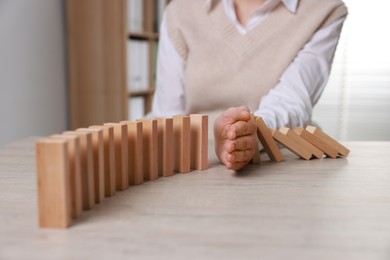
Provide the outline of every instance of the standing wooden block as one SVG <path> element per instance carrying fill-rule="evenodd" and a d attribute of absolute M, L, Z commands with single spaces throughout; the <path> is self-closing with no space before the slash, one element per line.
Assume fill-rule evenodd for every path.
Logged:
<path fill-rule="evenodd" d="M 319 159 L 320 159 L 324 156 L 324 152 L 322 151 L 312 144 L 305 139 L 301 137 L 291 129 L 287 128 L 288 127 L 284 127 L 278 130 L 283 134 L 286 135 L 294 141 L 299 144 L 307 150 L 311 152 L 313 156 Z"/>
<path fill-rule="evenodd" d="M 174 170 L 181 173 L 185 173 L 190 172 L 190 116 L 174 116 L 173 119 L 174 146 Z"/>
<path fill-rule="evenodd" d="M 116 177 L 116 189 L 119 191 L 127 189 L 129 185 L 128 164 L 128 144 L 127 123 L 106 123 L 105 126 L 113 126 L 114 130 L 115 155 Z"/>
<path fill-rule="evenodd" d="M 115 195 L 116 191 L 116 184 L 115 161 L 115 153 L 114 130 L 114 126 L 91 126 L 90 129 L 101 129 L 103 132 L 104 156 L 103 154 L 104 160 L 104 191 L 105 197 L 109 197 Z"/>
<path fill-rule="evenodd" d="M 143 169 L 144 176 L 144 180 L 154 180 L 158 178 L 158 150 L 157 127 L 157 119 L 141 119 L 137 121 L 142 122 L 143 144 L 143 152 L 144 150 L 143 159 L 144 159 L 143 164 L 144 168 Z"/>
<path fill-rule="evenodd" d="M 71 225 L 71 197 L 68 155 L 68 145 L 66 140 L 54 139 L 43 139 L 36 142 L 36 158 L 38 187 L 38 200 L 39 222 L 40 227 L 45 228 L 65 228 Z"/>
<path fill-rule="evenodd" d="M 191 146 L 190 152 L 191 160 L 190 165 L 192 169 L 203 170 L 208 168 L 208 115 L 192 114 L 190 116 L 190 148 Z"/>
<path fill-rule="evenodd" d="M 321 150 L 328 156 L 332 158 L 336 158 L 338 154 L 338 151 L 333 148 L 323 141 L 318 137 L 312 134 L 303 128 L 294 128 L 293 131 L 312 144 Z"/>
<path fill-rule="evenodd" d="M 93 165 L 94 173 L 94 181 L 95 199 L 95 203 L 100 203 L 104 198 L 104 149 L 103 134 L 103 130 L 99 129 L 85 128 L 81 128 L 76 131 L 84 131 L 92 133 L 92 141 L 93 159 L 94 167 Z"/>
<path fill-rule="evenodd" d="M 274 161 L 279 162 L 283 160 L 283 156 L 281 152 L 273 138 L 271 133 L 269 130 L 261 117 L 255 117 L 255 122 L 257 126 L 257 133 L 258 137 L 266 152 L 270 159 Z"/>
<path fill-rule="evenodd" d="M 78 135 L 53 135 L 49 138 L 64 140 L 66 140 L 68 147 L 68 164 L 70 184 L 71 198 L 71 214 L 74 219 L 80 216 L 82 211 L 82 181 L 81 176 L 80 153 L 80 141 Z"/>
<path fill-rule="evenodd" d="M 173 165 L 174 161 L 173 154 L 173 118 L 157 118 L 158 145 L 158 175 L 166 177 L 173 175 Z"/>
<path fill-rule="evenodd" d="M 138 121 L 122 121 L 127 124 L 128 136 L 128 155 L 129 181 L 129 185 L 137 185 L 142 184 L 144 180 L 143 165 L 143 142 L 142 127 L 142 123 Z"/>
<path fill-rule="evenodd" d="M 256 150 L 254 155 L 252 159 L 252 163 L 255 164 L 260 164 L 261 162 L 260 152 L 259 147 L 257 142 L 256 146 Z M 257 122 L 255 121 L 256 119 L 253 113 L 251 113 L 251 120 L 252 118 L 253 122 Z"/>
<path fill-rule="evenodd" d="M 330 146 L 337 150 L 339 155 L 345 156 L 346 157 L 348 156 L 350 151 L 345 147 L 335 140 L 326 134 L 318 128 L 313 126 L 307 126 L 306 129 L 308 132 L 318 137 Z"/>
<path fill-rule="evenodd" d="M 82 182 L 82 192 L 83 210 L 89 210 L 94 206 L 95 202 L 94 176 L 93 161 L 92 135 L 92 134 L 87 132 L 81 131 L 67 131 L 62 134 L 67 135 L 75 135 L 79 136 L 80 140 L 80 159 Z"/>
<path fill-rule="evenodd" d="M 312 155 L 311 152 L 307 150 L 304 148 L 287 136 L 283 134 L 279 131 L 275 129 L 270 129 L 272 135 L 275 139 L 276 140 L 295 154 L 301 158 L 302 158 L 309 161 Z"/>

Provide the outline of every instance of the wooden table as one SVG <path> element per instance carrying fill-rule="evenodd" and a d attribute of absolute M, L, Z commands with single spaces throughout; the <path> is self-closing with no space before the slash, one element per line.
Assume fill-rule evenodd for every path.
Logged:
<path fill-rule="evenodd" d="M 263 161 L 261 166 L 253 165 L 239 173 L 228 171 L 211 157 L 209 170 L 181 174 L 132 187 L 103 202 L 81 216 L 71 228 L 63 230 L 38 229 L 34 146 L 35 138 L 29 138 L 0 148 L 0 259 L 150 259 L 348 259 L 390 259 L 390 142 L 355 142 L 345 143 L 352 153 L 346 158 L 303 161 L 290 154 L 284 162 L 278 163 Z"/>

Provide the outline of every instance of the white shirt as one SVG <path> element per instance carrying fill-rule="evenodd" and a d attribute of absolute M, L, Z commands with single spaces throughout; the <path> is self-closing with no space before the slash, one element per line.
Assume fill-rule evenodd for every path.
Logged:
<path fill-rule="evenodd" d="M 304 126 L 310 122 L 313 107 L 316 103 L 324 89 L 328 79 L 334 55 L 345 17 L 342 17 L 326 27 L 318 30 L 290 64 L 282 75 L 278 84 L 266 95 L 262 97 L 258 109 L 253 113 L 264 118 L 268 127 L 274 128 Z M 157 74 L 156 91 L 154 95 L 152 114 L 156 117 L 170 117 L 174 115 L 185 113 L 185 103 L 183 78 L 186 62 L 177 52 L 168 34 L 165 14 L 160 31 L 160 39 L 157 63 Z M 226 14 L 241 34 L 245 34 L 262 22 L 271 11 L 281 2 L 286 6 L 289 11 L 295 13 L 297 8 L 298 0 L 269 0 L 253 13 L 245 27 L 238 22 L 234 7 L 233 0 L 222 0 Z M 212 3 L 210 0 L 206 0 L 206 4 Z"/>

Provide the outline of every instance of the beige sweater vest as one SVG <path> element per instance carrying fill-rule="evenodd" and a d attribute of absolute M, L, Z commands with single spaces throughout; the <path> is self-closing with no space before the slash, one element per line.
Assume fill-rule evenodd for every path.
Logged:
<path fill-rule="evenodd" d="M 262 97 L 272 88 L 276 86 L 283 72 L 316 31 L 348 13 L 341 0 L 300 0 L 296 14 L 291 13 L 281 2 L 276 8 L 262 23 L 245 35 L 241 35 L 226 15 L 221 1 L 214 1 L 210 9 L 206 8 L 203 0 L 175 0 L 167 7 L 167 23 L 169 36 L 179 54 L 187 61 L 184 73 L 185 104 L 187 113 L 204 113 L 209 114 L 212 120 L 224 109 L 234 106 L 247 105 L 252 111 L 256 110 Z"/>

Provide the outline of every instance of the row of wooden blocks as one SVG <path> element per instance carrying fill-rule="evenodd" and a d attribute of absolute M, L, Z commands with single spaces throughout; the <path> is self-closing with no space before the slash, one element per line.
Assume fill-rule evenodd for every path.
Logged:
<path fill-rule="evenodd" d="M 116 191 L 123 191 L 131 185 L 141 184 L 145 181 L 152 181 L 161 176 L 172 176 L 174 172 L 187 173 L 192 169 L 203 170 L 208 168 L 208 116 L 195 114 L 188 116 L 175 116 L 171 118 L 143 119 L 135 121 L 125 121 L 118 123 L 112 123 L 69 131 L 36 141 L 36 158 L 38 185 L 38 199 L 39 223 L 40 227 L 64 228 L 70 226 L 73 219 L 79 217 L 83 210 L 88 210 L 105 198 L 115 195 Z"/>
<path fill-rule="evenodd" d="M 278 130 L 268 128 L 261 117 L 254 116 L 254 119 L 257 126 L 257 134 L 260 141 L 263 146 L 265 151 L 271 160 L 278 162 L 283 161 L 283 156 L 277 144 L 278 143 L 285 147 L 301 158 L 307 160 L 314 158 L 320 159 L 324 157 L 336 158 L 340 156 L 347 157 L 350 151 L 341 144 L 316 127 L 312 126 L 308 126 L 305 128 L 296 128 L 292 129 L 284 127 Z M 259 161 L 259 155 L 256 155 L 255 161 Z"/>

